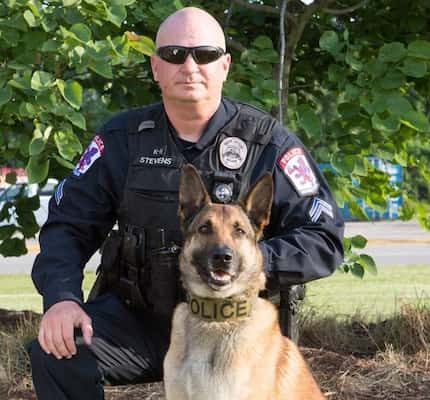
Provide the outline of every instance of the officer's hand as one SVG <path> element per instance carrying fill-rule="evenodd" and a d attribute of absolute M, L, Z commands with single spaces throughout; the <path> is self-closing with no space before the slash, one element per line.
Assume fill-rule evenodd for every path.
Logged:
<path fill-rule="evenodd" d="M 80 328 L 82 332 L 84 341 L 87 345 L 91 344 L 91 338 L 93 334 L 92 323 L 91 319 L 77 303 L 73 301 L 62 301 L 51 306 L 42 318 L 39 329 L 38 340 L 43 350 L 48 354 L 53 354 L 58 360 L 64 357 L 69 358 L 76 354 L 76 347 L 74 339 L 74 328 Z"/>

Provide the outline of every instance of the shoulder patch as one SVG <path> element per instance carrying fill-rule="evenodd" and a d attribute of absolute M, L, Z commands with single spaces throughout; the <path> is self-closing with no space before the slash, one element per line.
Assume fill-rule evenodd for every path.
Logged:
<path fill-rule="evenodd" d="M 322 214 L 324 214 L 333 219 L 334 217 L 333 211 L 333 207 L 330 204 L 323 200 L 319 198 L 314 198 L 313 201 L 312 205 L 309 211 L 309 215 L 310 217 L 312 222 L 317 222 Z"/>
<path fill-rule="evenodd" d="M 59 206 L 62 198 L 63 198 L 64 188 L 64 184 L 65 186 L 66 179 L 63 179 L 58 185 L 57 187 L 54 195 L 57 206 Z"/>
<path fill-rule="evenodd" d="M 84 174 L 98 158 L 100 158 L 104 151 L 104 143 L 102 139 L 99 135 L 96 135 L 86 149 L 75 168 L 74 167 L 73 174 L 76 176 L 80 176 Z"/>
<path fill-rule="evenodd" d="M 278 164 L 295 188 L 299 195 L 306 196 L 315 194 L 319 188 L 319 182 L 310 166 L 302 147 L 293 147 L 284 153 L 278 160 Z"/>

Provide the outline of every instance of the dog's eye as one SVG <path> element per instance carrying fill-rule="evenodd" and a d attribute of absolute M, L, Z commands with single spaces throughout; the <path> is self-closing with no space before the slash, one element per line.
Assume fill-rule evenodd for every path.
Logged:
<path fill-rule="evenodd" d="M 203 225 L 198 228 L 198 232 L 202 234 L 207 234 L 211 232 L 211 228 L 210 225 L 206 224 L 204 225 Z"/>
<path fill-rule="evenodd" d="M 245 235 L 246 232 L 239 226 L 235 226 L 235 233 L 238 235 Z"/>

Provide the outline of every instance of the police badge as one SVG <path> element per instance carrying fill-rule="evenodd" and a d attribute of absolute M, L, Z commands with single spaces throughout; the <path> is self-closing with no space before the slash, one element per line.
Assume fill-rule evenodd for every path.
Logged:
<path fill-rule="evenodd" d="M 239 169 L 245 162 L 248 150 L 245 142 L 241 139 L 237 137 L 228 137 L 221 142 L 219 149 L 221 163 L 227 168 L 232 169 Z"/>

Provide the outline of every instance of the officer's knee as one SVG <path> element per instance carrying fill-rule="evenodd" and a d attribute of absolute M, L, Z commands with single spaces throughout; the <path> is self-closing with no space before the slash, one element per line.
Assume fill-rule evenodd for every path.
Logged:
<path fill-rule="evenodd" d="M 37 339 L 35 339 L 27 345 L 27 349 L 29 356 L 32 369 L 42 369 L 46 368 L 49 364 L 54 363 L 58 360 L 52 355 L 47 354 L 41 347 Z"/>

